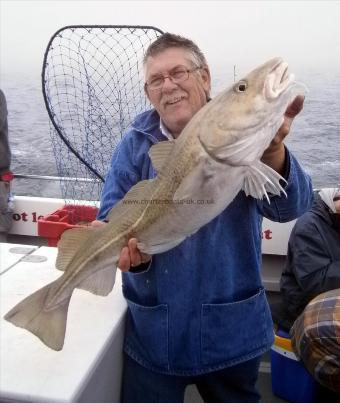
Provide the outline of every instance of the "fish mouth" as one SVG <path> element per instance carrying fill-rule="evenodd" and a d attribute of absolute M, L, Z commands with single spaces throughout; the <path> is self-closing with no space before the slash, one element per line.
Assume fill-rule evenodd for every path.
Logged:
<path fill-rule="evenodd" d="M 265 94 L 268 99 L 275 99 L 278 97 L 290 87 L 294 81 L 294 75 L 288 71 L 288 64 L 281 59 L 277 59 L 277 61 L 269 73 L 265 85 Z"/>

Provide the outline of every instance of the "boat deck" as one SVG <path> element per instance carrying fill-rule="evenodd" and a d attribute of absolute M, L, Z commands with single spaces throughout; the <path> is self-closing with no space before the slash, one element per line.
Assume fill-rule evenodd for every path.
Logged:
<path fill-rule="evenodd" d="M 24 329 L 19 328 L 4 320 L 3 316 L 14 306 L 26 296 L 59 277 L 62 273 L 55 269 L 57 249 L 53 247 L 0 243 L 0 278 L 1 282 L 0 305 L 0 357 L 0 402 L 10 402 L 71 403 L 75 402 L 88 403 L 118 403 L 121 379 L 122 349 L 126 303 L 121 293 L 121 276 L 117 276 L 115 289 L 106 298 L 100 298 L 82 290 L 75 290 L 69 307 L 65 343 L 63 349 L 57 352 L 47 347 L 36 337 Z"/>
<path fill-rule="evenodd" d="M 120 291 L 120 287 L 116 285 L 113 292 L 106 298 L 93 297 L 90 293 L 77 289 L 70 305 L 65 346 L 61 352 L 56 352 L 43 345 L 37 338 L 26 331 L 14 326 L 3 319 L 3 315 L 25 296 L 57 278 L 60 274 L 54 267 L 57 249 L 45 246 L 46 240 L 34 237 L 10 235 L 7 243 L 0 243 L 1 309 L 0 329 L 1 335 L 1 358 L 0 371 L 3 375 L 0 381 L 0 402 L 13 401 L 18 402 L 58 402 L 69 403 L 77 402 L 84 403 L 96 401 L 100 403 L 119 403 L 119 388 L 121 376 L 121 353 L 126 305 Z M 269 354 L 265 354 L 261 363 L 258 387 L 262 396 L 261 403 L 278 403 L 285 401 L 273 396 L 271 386 L 271 374 Z M 272 273 L 263 280 L 269 289 L 270 298 L 275 298 L 278 282 L 273 266 L 280 270 L 281 257 L 269 257 L 264 265 L 266 270 Z M 190 385 L 186 392 L 185 403 L 203 403 L 195 387 Z M 87 322 L 90 314 L 91 325 Z M 120 275 L 116 281 L 120 283 Z M 97 394 L 94 400 L 94 390 Z"/>

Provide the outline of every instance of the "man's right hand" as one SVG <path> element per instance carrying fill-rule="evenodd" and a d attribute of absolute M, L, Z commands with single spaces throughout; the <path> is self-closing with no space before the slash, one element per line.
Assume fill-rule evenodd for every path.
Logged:
<path fill-rule="evenodd" d="M 124 272 L 129 271 L 129 268 L 139 266 L 140 264 L 149 262 L 151 260 L 151 256 L 147 254 L 140 252 L 137 246 L 138 241 L 136 238 L 132 238 L 128 241 L 128 245 L 121 250 L 120 259 L 119 257 L 118 265 L 119 269 Z"/>
<path fill-rule="evenodd" d="M 149 262 L 151 260 L 151 256 L 147 254 L 140 252 L 137 246 L 138 239 L 132 238 L 128 241 L 128 245 L 122 248 L 119 259 L 118 263 L 118 267 L 121 271 L 125 272 L 129 271 L 131 267 L 135 267 L 140 265 L 140 264 Z M 99 227 L 106 224 L 106 223 L 98 220 L 94 220 L 91 224 L 93 228 L 94 227 Z"/>

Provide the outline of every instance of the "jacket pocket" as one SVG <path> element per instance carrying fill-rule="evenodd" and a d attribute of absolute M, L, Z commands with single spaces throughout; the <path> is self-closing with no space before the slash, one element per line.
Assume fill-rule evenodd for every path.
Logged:
<path fill-rule="evenodd" d="M 168 308 L 167 304 L 162 304 L 154 306 L 143 306 L 127 300 L 129 309 L 128 311 L 125 344 L 131 353 L 135 355 L 137 359 L 151 363 L 155 366 L 167 368 L 169 364 L 168 355 Z"/>
<path fill-rule="evenodd" d="M 272 343 L 273 334 L 271 317 L 264 290 L 262 288 L 258 293 L 246 299 L 231 303 L 217 304 L 203 304 L 201 314 L 201 333 L 202 363 L 206 365 L 213 365 L 224 362 L 231 361 L 236 361 L 243 356 L 249 355 L 258 349 Z"/>

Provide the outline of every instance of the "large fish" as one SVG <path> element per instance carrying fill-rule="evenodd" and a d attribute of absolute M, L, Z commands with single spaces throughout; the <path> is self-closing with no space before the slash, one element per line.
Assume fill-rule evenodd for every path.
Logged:
<path fill-rule="evenodd" d="M 288 72 L 288 65 L 279 58 L 275 58 L 254 70 L 247 76 L 214 98 L 195 115 L 175 141 L 160 142 L 152 147 L 149 154 L 157 173 L 157 178 L 138 182 L 108 214 L 109 223 L 99 228 L 79 228 L 66 231 L 60 240 L 56 267 L 65 272 L 59 278 L 26 298 L 6 314 L 5 319 L 33 333 L 52 349 L 59 350 L 63 348 L 69 302 L 75 288 L 85 289 L 97 295 L 108 295 L 113 288 L 117 264 L 121 250 L 132 236 L 139 240 L 138 247 L 142 252 L 153 254 L 164 252 L 174 247 L 222 212 L 242 189 L 249 196 L 260 199 L 271 194 L 279 195 L 283 190 L 279 182 L 282 178 L 279 174 L 261 162 L 261 157 L 282 124 L 285 110 L 297 95 L 304 93 L 304 87 L 296 83 Z"/>

